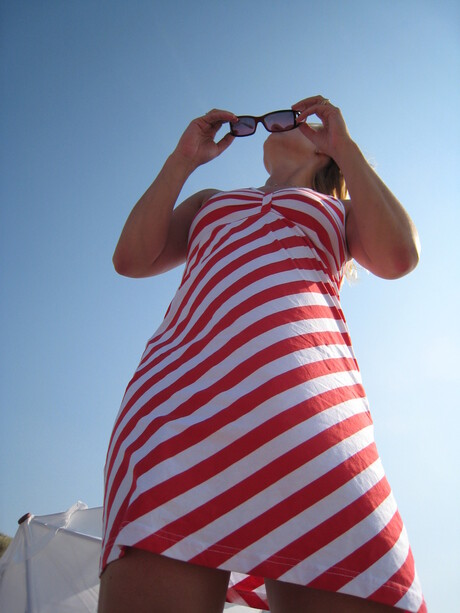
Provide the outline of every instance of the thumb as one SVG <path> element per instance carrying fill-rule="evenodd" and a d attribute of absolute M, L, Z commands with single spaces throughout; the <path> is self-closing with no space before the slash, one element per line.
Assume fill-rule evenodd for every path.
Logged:
<path fill-rule="evenodd" d="M 317 131 L 305 122 L 301 122 L 303 123 L 300 123 L 299 128 L 301 131 L 308 139 L 316 144 L 318 137 Z"/>
<path fill-rule="evenodd" d="M 235 138 L 231 133 L 227 133 L 221 140 L 216 143 L 216 146 L 218 151 L 218 155 L 219 155 L 229 147 Z"/>

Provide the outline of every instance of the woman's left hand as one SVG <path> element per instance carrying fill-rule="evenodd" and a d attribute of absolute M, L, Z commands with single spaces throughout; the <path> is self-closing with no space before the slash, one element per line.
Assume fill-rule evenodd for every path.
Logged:
<path fill-rule="evenodd" d="M 300 123 L 300 129 L 306 137 L 316 145 L 318 152 L 327 155 L 332 158 L 340 165 L 339 160 L 342 148 L 352 142 L 346 125 L 339 108 L 331 104 L 329 100 L 320 95 L 316 95 L 302 100 L 291 106 L 293 110 L 300 111 L 300 115 L 297 118 L 297 123 Z M 315 115 L 321 120 L 322 126 L 316 129 L 311 127 L 305 122 L 311 115 Z"/>
<path fill-rule="evenodd" d="M 416 266 L 419 256 L 419 242 L 417 232 L 411 219 L 400 203 L 369 165 L 356 144 L 351 138 L 340 110 L 322 96 L 314 96 L 300 101 L 292 106 L 293 110 L 301 111 L 296 121 L 301 123 L 299 128 L 307 138 L 313 142 L 319 152 L 328 155 L 336 162 L 343 174 L 351 198 L 348 202 L 346 222 L 346 233 L 348 249 L 352 257 L 374 274 L 387 279 L 398 278 L 408 273 Z M 317 115 L 323 125 L 317 129 L 311 127 L 304 121 L 313 114 Z"/>

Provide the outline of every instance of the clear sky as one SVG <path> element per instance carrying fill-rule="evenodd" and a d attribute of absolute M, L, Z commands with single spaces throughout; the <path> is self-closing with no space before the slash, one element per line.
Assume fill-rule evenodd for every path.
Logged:
<path fill-rule="evenodd" d="M 409 535 L 430 611 L 447 611 L 458 600 L 459 530 L 459 275 L 460 4 L 453 0 L 333 0 L 326 2 L 271 0 L 200 1 L 108 0 L 2 0 L 1 7 L 1 297 L 0 531 L 14 535 L 17 519 L 27 511 L 39 515 L 65 510 L 79 499 L 94 507 L 102 504 L 102 472 L 109 435 L 125 388 L 149 337 L 158 326 L 180 279 L 181 269 L 147 280 L 124 279 L 113 272 L 111 255 L 128 211 L 153 179 L 190 120 L 214 107 L 258 115 L 290 105 L 308 95 L 323 94 L 341 108 L 353 138 L 412 215 L 422 238 L 422 259 L 416 271 L 399 281 L 385 281 L 362 272 L 358 284 L 343 288 L 342 299 L 372 410 L 379 450 Z M 260 125 L 255 137 L 237 140 L 223 156 L 196 172 L 183 189 L 183 197 L 206 186 L 222 189 L 261 185 L 266 179 L 260 147 L 266 135 Z"/>

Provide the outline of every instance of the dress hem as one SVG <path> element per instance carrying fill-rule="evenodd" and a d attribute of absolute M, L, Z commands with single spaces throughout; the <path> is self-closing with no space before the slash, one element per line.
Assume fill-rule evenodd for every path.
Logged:
<path fill-rule="evenodd" d="M 111 547 L 111 554 L 101 572 L 112 562 L 123 557 L 125 549 L 129 547 L 135 548 L 181 561 L 249 576 L 260 579 L 262 583 L 264 579 L 281 580 L 278 572 L 276 576 L 268 572 L 253 574 L 251 568 L 269 569 L 284 566 L 289 569 L 305 561 L 297 559 L 271 555 L 269 560 L 264 556 L 259 556 L 245 569 L 231 568 L 226 563 L 218 564 L 213 563 L 213 554 L 237 554 L 241 550 L 220 545 L 214 545 L 204 548 L 202 543 L 194 541 L 186 547 L 188 553 L 195 552 L 195 556 L 200 554 L 200 562 L 193 562 L 193 556 L 184 556 L 166 554 L 169 547 L 165 547 L 165 540 L 172 546 L 179 543 L 185 536 L 163 530 L 159 530 L 150 535 L 147 526 L 143 531 L 138 524 L 136 532 L 149 535 L 128 543 L 126 538 L 121 540 L 114 539 L 113 545 L 107 544 L 106 548 Z M 417 609 L 402 609 L 397 606 L 397 602 L 402 599 L 411 599 L 412 593 L 415 601 L 419 600 L 420 596 L 419 590 L 400 583 L 387 581 L 383 587 L 381 579 L 369 577 L 366 583 L 367 589 L 365 594 L 348 593 L 346 589 L 346 584 L 338 590 L 330 589 L 325 586 L 319 589 L 355 596 L 368 600 L 392 605 L 397 609 L 411 613 L 427 613 L 425 602 Z M 339 566 L 321 568 L 317 565 L 311 565 L 317 576 L 345 577 L 350 581 L 360 576 L 360 572 L 354 572 Z M 234 585 L 227 590 L 230 595 L 233 591 L 249 601 L 255 595 L 252 589 L 245 590 L 240 588 L 236 590 Z M 392 597 L 384 600 L 371 598 L 372 593 L 377 590 L 390 592 Z M 292 580 L 286 582 L 307 587 L 313 587 L 314 579 L 307 584 Z M 246 606 L 262 609 L 260 604 L 240 603 Z M 125 522 L 121 528 L 128 526 L 133 527 L 130 522 Z M 118 549 L 120 555 L 116 557 L 112 556 Z M 230 599 L 228 603 L 235 603 L 235 599 Z M 401 596 L 395 602 L 395 595 Z"/>

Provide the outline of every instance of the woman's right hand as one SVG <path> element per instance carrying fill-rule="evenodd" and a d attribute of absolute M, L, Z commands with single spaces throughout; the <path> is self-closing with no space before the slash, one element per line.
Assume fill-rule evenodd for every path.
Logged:
<path fill-rule="evenodd" d="M 187 248 L 188 231 L 193 218 L 203 202 L 214 190 L 205 190 L 191 196 L 183 203 L 174 209 L 177 199 L 186 180 L 194 169 L 220 155 L 233 141 L 234 137 L 229 133 L 216 143 L 215 136 L 223 123 L 236 120 L 235 114 L 222 110 L 212 110 L 204 116 L 193 120 L 182 135 L 174 152 L 169 156 L 159 174 L 134 207 L 126 222 L 116 248 L 113 259 L 115 269 L 121 274 L 132 277 L 143 277 L 163 272 L 185 260 Z"/>
<path fill-rule="evenodd" d="M 210 111 L 204 116 L 194 119 L 189 125 L 181 137 L 173 154 L 174 157 L 179 157 L 193 168 L 195 168 L 212 160 L 221 154 L 234 141 L 234 136 L 229 133 L 224 136 L 221 140 L 215 143 L 215 136 L 223 124 L 237 119 L 233 113 L 222 110 L 215 109 Z"/>

